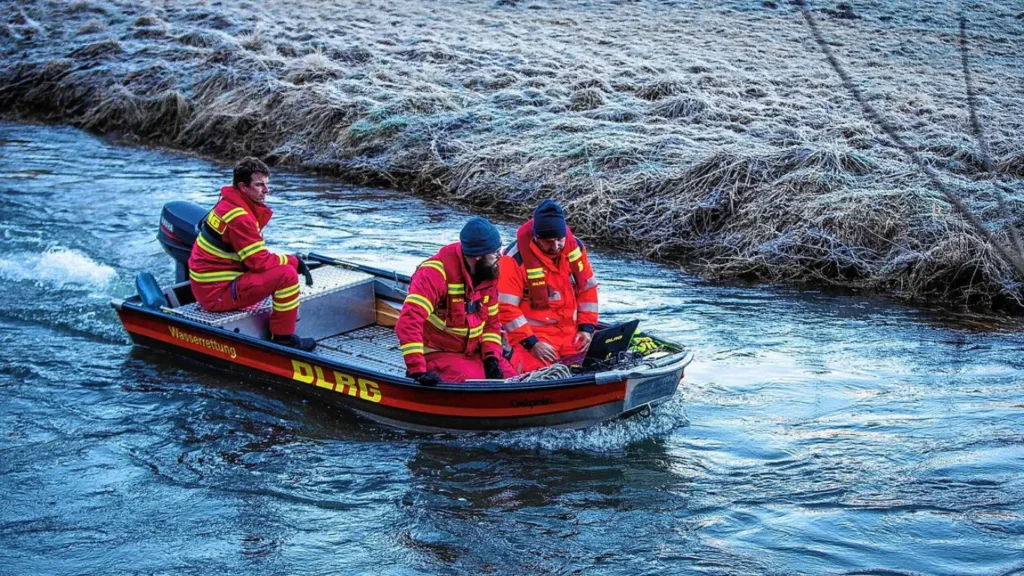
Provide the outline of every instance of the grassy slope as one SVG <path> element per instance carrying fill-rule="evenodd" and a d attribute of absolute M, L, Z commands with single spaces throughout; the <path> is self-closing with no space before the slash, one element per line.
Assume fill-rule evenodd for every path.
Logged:
<path fill-rule="evenodd" d="M 514 221 L 545 196 L 565 203 L 580 236 L 688 265 L 705 275 L 830 284 L 886 291 L 901 296 L 1020 311 L 1020 278 L 985 244 L 862 115 L 823 58 L 796 9 L 787 3 L 651 1 L 348 1 L 20 1 L 1 0 L 0 108 L 10 116 L 44 118 L 232 158 L 251 152 L 288 165 L 332 172 L 357 182 L 395 185 L 473 205 Z M 957 40 L 956 7 L 943 2 L 891 3 L 868 1 L 851 3 L 854 19 L 831 2 L 813 3 L 825 35 L 873 104 L 940 170 L 998 236 L 1024 219 L 1024 118 L 1024 13 L 1016 2 L 979 1 L 969 4 L 972 70 L 992 151 L 1012 194 L 1010 215 L 1001 214 L 970 131 Z"/>

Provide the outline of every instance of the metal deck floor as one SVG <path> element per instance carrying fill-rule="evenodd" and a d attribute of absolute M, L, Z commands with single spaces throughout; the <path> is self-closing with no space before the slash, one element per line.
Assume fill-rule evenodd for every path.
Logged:
<path fill-rule="evenodd" d="M 400 376 L 405 376 L 405 366 L 397 336 L 391 327 L 372 325 L 318 340 L 314 354 L 322 357 L 367 369 Z M 309 288 L 300 276 L 300 302 L 335 292 L 359 284 L 372 281 L 374 277 L 369 274 L 333 266 L 324 266 L 311 271 L 315 284 Z M 223 327 L 238 321 L 263 315 L 269 317 L 272 307 L 272 302 L 270 296 L 263 301 L 247 308 L 225 312 L 208 312 L 195 303 L 180 306 L 167 311 L 194 321 L 213 326 Z"/>
<path fill-rule="evenodd" d="M 368 369 L 400 376 L 405 376 L 405 365 L 397 336 L 393 329 L 385 326 L 374 325 L 352 331 L 320 340 L 313 354 Z"/>

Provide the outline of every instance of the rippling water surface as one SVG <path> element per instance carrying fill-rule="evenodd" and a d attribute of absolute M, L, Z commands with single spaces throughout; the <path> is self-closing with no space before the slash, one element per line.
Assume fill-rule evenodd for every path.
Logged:
<path fill-rule="evenodd" d="M 1018 324 L 916 311 L 876 299 L 761 287 L 706 284 L 673 268 L 634 262 L 609 251 L 593 255 L 605 319 L 640 317 L 643 326 L 691 346 L 698 354 L 677 397 L 648 417 L 581 431 L 546 430 L 463 436 L 423 436 L 382 428 L 337 410 L 130 345 L 107 300 L 132 294 L 135 273 L 152 269 L 164 283 L 172 280 L 172 268 L 155 239 L 159 210 L 166 201 L 183 198 L 211 206 L 231 167 L 168 152 L 121 147 L 71 129 L 0 124 L 0 504 L 0 573 L 469 574 L 999 574 L 1024 573 L 1024 339 Z M 355 188 L 308 176 L 275 172 L 271 202 L 277 214 L 266 235 L 278 249 L 317 251 L 407 272 L 443 244 L 455 240 L 466 214 L 397 192 Z M 502 236 L 512 239 L 515 222 L 506 222 Z"/>

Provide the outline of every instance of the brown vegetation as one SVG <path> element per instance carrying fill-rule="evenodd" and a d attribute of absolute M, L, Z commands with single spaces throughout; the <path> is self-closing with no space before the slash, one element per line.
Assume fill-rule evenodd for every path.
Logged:
<path fill-rule="evenodd" d="M 355 182 L 398 186 L 464 203 L 514 222 L 528 214 L 541 198 L 553 197 L 567 205 L 571 224 L 583 238 L 678 263 L 707 275 L 864 288 L 914 298 L 1021 312 L 1023 278 L 957 213 L 873 123 L 867 121 L 824 59 L 796 9 L 787 3 L 742 2 L 488 1 L 421 2 L 410 0 L 207 2 L 0 0 L 0 108 L 10 116 L 63 122 L 230 158 L 252 153 L 284 165 L 334 173 Z M 1002 242 L 1024 221 L 1024 120 L 1023 21 L 1014 17 L 1013 3 L 983 0 L 969 5 L 972 71 L 996 172 L 988 171 L 970 124 L 957 44 L 957 14 L 935 1 L 866 9 L 850 4 L 812 3 L 823 32 L 869 100 Z M 994 179 L 1001 182 L 1008 208 L 1000 210 Z"/>

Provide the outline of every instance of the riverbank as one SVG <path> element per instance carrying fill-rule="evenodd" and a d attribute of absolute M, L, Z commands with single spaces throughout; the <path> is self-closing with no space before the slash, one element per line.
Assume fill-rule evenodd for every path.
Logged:
<path fill-rule="evenodd" d="M 60 122 L 230 159 L 254 153 L 282 165 L 331 173 L 354 182 L 401 187 L 517 221 L 545 196 L 561 200 L 581 237 L 675 263 L 706 276 L 839 286 L 981 310 L 1022 311 L 1020 278 L 862 114 L 824 59 L 795 6 L 769 2 L 605 2 L 515 1 L 430 3 L 407 0 L 332 4 L 302 0 L 283 2 L 157 2 L 84 0 L 70 3 L 5 2 L 1 34 L 0 107 L 8 117 Z M 825 36 L 870 100 L 1004 243 L 1010 226 L 1024 225 L 1024 80 L 1022 76 L 1024 16 L 1014 2 L 972 2 L 969 23 L 972 72 L 998 178 L 1010 189 L 1009 215 L 998 208 L 994 189 L 971 131 L 957 38 L 957 17 L 940 1 L 898 7 L 814 4 Z"/>

